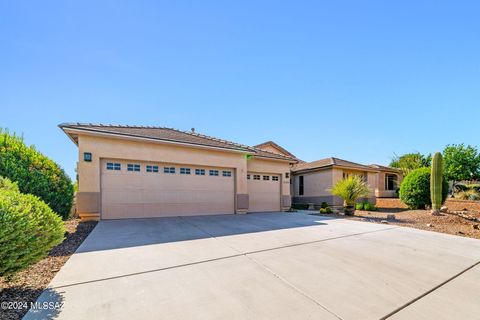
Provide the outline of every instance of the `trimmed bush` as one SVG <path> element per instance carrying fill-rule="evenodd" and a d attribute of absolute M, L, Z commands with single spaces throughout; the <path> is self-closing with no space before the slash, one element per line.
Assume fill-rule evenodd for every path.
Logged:
<path fill-rule="evenodd" d="M 376 211 L 377 209 L 375 205 L 371 203 L 367 202 L 364 202 L 363 205 L 364 210 L 369 211 Z"/>
<path fill-rule="evenodd" d="M 5 190 L 17 192 L 20 192 L 17 184 L 11 181 L 10 179 L 0 176 L 0 188 L 1 190 Z"/>
<path fill-rule="evenodd" d="M 355 208 L 357 210 L 363 210 L 364 208 L 364 203 L 356 203 Z"/>
<path fill-rule="evenodd" d="M 411 209 L 425 209 L 426 205 L 431 205 L 430 188 L 430 168 L 421 168 L 412 171 L 405 177 L 401 185 L 400 190 L 400 200 L 404 203 Z M 448 182 L 443 178 L 442 193 L 442 204 L 447 197 L 448 193 Z"/>
<path fill-rule="evenodd" d="M 71 180 L 57 164 L 39 152 L 32 146 L 29 147 L 25 145 L 22 138 L 8 133 L 0 129 L 0 176 L 4 176 L 17 183 L 21 192 L 36 195 L 49 205 L 51 209 L 63 218 L 67 218 L 70 212 L 73 202 L 73 186 Z"/>
<path fill-rule="evenodd" d="M 323 214 L 328 214 L 332 213 L 332 209 L 329 207 L 325 207 L 327 208 L 320 208 L 319 212 Z"/>
<path fill-rule="evenodd" d="M 329 204 L 328 203 L 324 201 L 325 202 L 322 202 L 320 207 L 323 208 L 329 208 Z"/>
<path fill-rule="evenodd" d="M 18 272 L 45 257 L 52 248 L 63 241 L 65 230 L 62 219 L 50 209 L 50 207 L 37 197 L 29 194 L 23 194 L 14 190 L 0 189 L 0 276 L 10 276 L 14 273 Z"/>

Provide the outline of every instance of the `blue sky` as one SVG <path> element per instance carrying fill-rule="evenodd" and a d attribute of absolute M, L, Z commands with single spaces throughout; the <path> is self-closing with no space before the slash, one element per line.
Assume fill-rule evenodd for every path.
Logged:
<path fill-rule="evenodd" d="M 388 164 L 393 155 L 414 151 L 426 153 L 441 150 L 448 143 L 463 143 L 479 145 L 480 103 L 480 5 L 477 1 L 131 1 L 4 1 L 0 5 L 0 126 L 24 135 L 25 140 L 56 161 L 73 177 L 77 153 L 76 147 L 56 126 L 63 122 L 84 122 L 167 126 L 187 130 L 193 127 L 199 132 L 251 145 L 272 139 L 306 161 L 335 156 L 357 162 Z"/>

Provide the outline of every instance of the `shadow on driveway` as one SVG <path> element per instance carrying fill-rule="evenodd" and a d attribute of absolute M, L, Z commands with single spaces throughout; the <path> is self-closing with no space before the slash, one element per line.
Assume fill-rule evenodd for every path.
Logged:
<path fill-rule="evenodd" d="M 271 213 L 257 213 L 242 215 L 222 215 L 202 216 L 135 219 L 107 220 L 100 221 L 82 245 L 78 248 L 77 253 L 124 248 L 147 245 L 168 243 L 234 235 L 313 226 L 327 225 L 321 221 L 331 220 L 336 218 L 321 217 L 298 213 L 289 213 L 273 212 Z"/>

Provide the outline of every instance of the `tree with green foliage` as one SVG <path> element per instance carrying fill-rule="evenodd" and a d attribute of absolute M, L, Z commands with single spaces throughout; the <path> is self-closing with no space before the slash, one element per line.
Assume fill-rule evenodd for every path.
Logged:
<path fill-rule="evenodd" d="M 401 170 L 404 176 L 408 175 L 411 171 L 420 168 L 425 167 L 429 167 L 431 163 L 431 155 L 429 154 L 425 156 L 418 152 L 416 153 L 409 153 L 399 156 L 395 155 L 390 164 L 390 167 L 397 168 Z"/>
<path fill-rule="evenodd" d="M 453 181 L 455 186 L 456 181 L 469 180 L 480 179 L 480 154 L 475 146 L 461 144 L 454 144 L 450 145 L 447 145 L 443 151 L 445 177 L 449 181 Z"/>
<path fill-rule="evenodd" d="M 369 194 L 369 188 L 366 182 L 360 177 L 356 175 L 351 175 L 344 179 L 340 180 L 332 187 L 331 192 L 332 194 L 341 198 L 344 200 L 345 214 L 349 215 L 353 214 L 355 207 L 356 201 L 360 198 L 367 197 Z"/>
<path fill-rule="evenodd" d="M 20 193 L 17 186 L 6 178 L 0 177 L 0 276 L 9 277 L 35 263 L 47 255 L 52 248 L 63 241 L 65 230 L 62 219 L 44 202 L 39 198 L 33 195 Z"/>
<path fill-rule="evenodd" d="M 22 138 L 18 136 L 10 134 L 6 131 L 0 129 L 0 176 L 7 177 L 16 183 L 21 192 L 36 195 L 49 205 L 52 210 L 65 219 L 69 216 L 73 202 L 73 185 L 71 180 L 61 168 L 56 163 L 39 152 L 32 146 L 26 146 Z"/>

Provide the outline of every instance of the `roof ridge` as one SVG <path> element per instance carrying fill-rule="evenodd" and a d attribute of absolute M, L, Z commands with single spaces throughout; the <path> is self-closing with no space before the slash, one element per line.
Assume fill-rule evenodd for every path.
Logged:
<path fill-rule="evenodd" d="M 298 160 L 294 157 L 279 154 L 243 144 L 195 132 L 177 129 L 175 128 L 158 126 L 122 125 L 118 124 L 86 123 L 75 122 L 77 123 L 61 123 L 58 127 L 83 127 L 87 130 L 95 130 L 113 133 L 118 133 L 113 129 L 118 128 L 147 129 L 158 129 L 172 131 L 174 132 L 208 140 L 218 143 L 222 143 L 233 149 L 240 150 L 247 152 L 251 152 L 260 156 L 262 156 L 262 152 L 267 158 L 270 154 L 274 158 L 288 160 Z"/>

